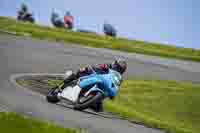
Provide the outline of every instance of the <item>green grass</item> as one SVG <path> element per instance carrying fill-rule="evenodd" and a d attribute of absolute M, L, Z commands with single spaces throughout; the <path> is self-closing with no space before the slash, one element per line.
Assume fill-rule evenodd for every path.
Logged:
<path fill-rule="evenodd" d="M 54 87 L 59 86 L 62 82 L 63 84 L 63 80 L 48 80 L 48 85 L 52 87 Z"/>
<path fill-rule="evenodd" d="M 7 113 L 1 112 L 0 115 L 0 128 L 2 133 L 84 133 L 84 131 L 76 129 L 72 129 L 64 128 L 47 123 L 41 122 L 37 120 L 26 117 L 21 117 L 23 116 L 18 115 L 15 113 Z"/>
<path fill-rule="evenodd" d="M 147 80 L 128 80 L 123 82 L 123 83 L 118 96 L 112 101 L 106 100 L 105 104 L 104 104 L 106 111 L 114 113 L 124 118 L 137 122 L 142 123 L 147 126 L 155 128 L 159 128 L 171 133 L 199 133 L 200 129 L 200 108 L 199 104 L 200 98 L 200 85 L 194 85 L 190 83 L 184 83 L 172 81 Z"/>
<path fill-rule="evenodd" d="M 18 22 L 12 19 L 9 19 L 4 17 L 0 17 L 0 29 L 10 31 L 16 32 L 18 36 L 19 35 L 23 35 L 27 34 L 34 38 L 51 40 L 56 41 L 60 41 L 69 42 L 86 46 L 101 48 L 105 48 L 118 50 L 122 51 L 139 53 L 144 54 L 158 56 L 172 58 L 184 59 L 187 60 L 200 61 L 200 50 L 198 50 L 190 48 L 178 48 L 174 46 L 168 45 L 158 44 L 154 43 L 150 43 L 142 41 L 129 40 L 120 38 L 115 38 L 103 36 L 99 36 L 94 34 L 88 33 L 83 33 L 77 32 L 67 31 L 63 29 L 59 29 L 41 26 L 33 24 L 27 23 Z"/>

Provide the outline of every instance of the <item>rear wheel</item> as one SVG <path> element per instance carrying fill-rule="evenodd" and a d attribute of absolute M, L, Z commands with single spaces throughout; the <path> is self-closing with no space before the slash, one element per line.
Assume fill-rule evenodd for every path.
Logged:
<path fill-rule="evenodd" d="M 60 98 L 59 100 L 57 96 L 59 92 L 57 88 L 53 88 L 53 90 L 52 88 L 46 97 L 47 101 L 51 103 L 56 103 L 60 101 Z"/>
<path fill-rule="evenodd" d="M 103 94 L 101 92 L 97 92 L 94 94 L 92 94 L 86 97 L 82 96 L 78 99 L 77 103 L 74 105 L 74 109 L 77 110 L 83 110 L 88 108 L 94 104 L 96 104 L 98 101 L 103 100 Z"/>
<path fill-rule="evenodd" d="M 29 17 L 28 20 L 30 23 L 34 23 L 35 21 L 33 17 Z"/>

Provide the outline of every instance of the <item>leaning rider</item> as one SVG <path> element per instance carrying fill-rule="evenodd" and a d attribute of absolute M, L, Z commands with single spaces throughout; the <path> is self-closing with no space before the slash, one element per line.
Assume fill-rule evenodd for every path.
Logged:
<path fill-rule="evenodd" d="M 109 72 L 109 68 L 110 69 L 114 70 L 118 72 L 122 75 L 123 75 L 127 68 L 127 64 L 125 60 L 123 59 L 117 59 L 119 60 L 115 60 L 113 63 L 109 64 L 101 64 L 91 65 L 81 68 L 75 73 L 74 73 L 70 76 L 64 80 L 64 85 L 60 88 L 63 89 L 67 86 L 67 84 L 74 80 L 76 80 L 80 78 L 81 77 L 86 76 L 91 74 L 95 71 L 98 74 L 105 74 Z M 98 112 L 103 111 L 103 108 L 102 101 L 98 101 L 100 102 L 98 103 L 92 107 L 91 107 L 94 111 Z M 111 99 L 113 99 L 112 97 Z"/>

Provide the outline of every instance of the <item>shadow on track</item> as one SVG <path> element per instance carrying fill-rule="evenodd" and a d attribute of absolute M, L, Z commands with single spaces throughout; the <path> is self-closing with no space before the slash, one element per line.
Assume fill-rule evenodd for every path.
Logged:
<path fill-rule="evenodd" d="M 103 118 L 112 119 L 127 120 L 125 119 L 124 119 L 111 113 L 107 112 L 95 112 L 89 109 L 85 109 L 87 110 L 79 111 L 80 112 L 88 114 L 95 116 L 98 116 Z M 60 102 L 56 104 L 56 105 L 66 108 L 71 109 L 75 111 L 78 111 L 73 109 L 73 105 L 69 103 L 64 102 Z"/>

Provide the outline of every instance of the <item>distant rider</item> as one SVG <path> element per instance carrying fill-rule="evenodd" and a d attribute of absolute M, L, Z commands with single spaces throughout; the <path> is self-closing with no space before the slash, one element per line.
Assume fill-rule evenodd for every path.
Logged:
<path fill-rule="evenodd" d="M 51 21 L 54 26 L 59 28 L 63 28 L 64 26 L 64 24 L 62 20 L 59 16 L 58 13 L 57 13 L 54 11 L 53 10 L 51 17 Z"/>
<path fill-rule="evenodd" d="M 64 17 L 64 23 L 66 28 L 71 29 L 73 28 L 74 19 L 70 12 L 68 11 L 67 11 Z"/>
<path fill-rule="evenodd" d="M 21 8 L 18 12 L 19 15 L 23 17 L 27 14 L 28 14 L 28 7 L 23 3 L 22 2 Z"/>
<path fill-rule="evenodd" d="M 108 23 L 104 23 L 103 27 L 103 31 L 106 35 L 114 37 L 118 36 L 117 35 L 117 31 L 114 27 L 113 25 L 112 27 L 112 25 Z"/>

